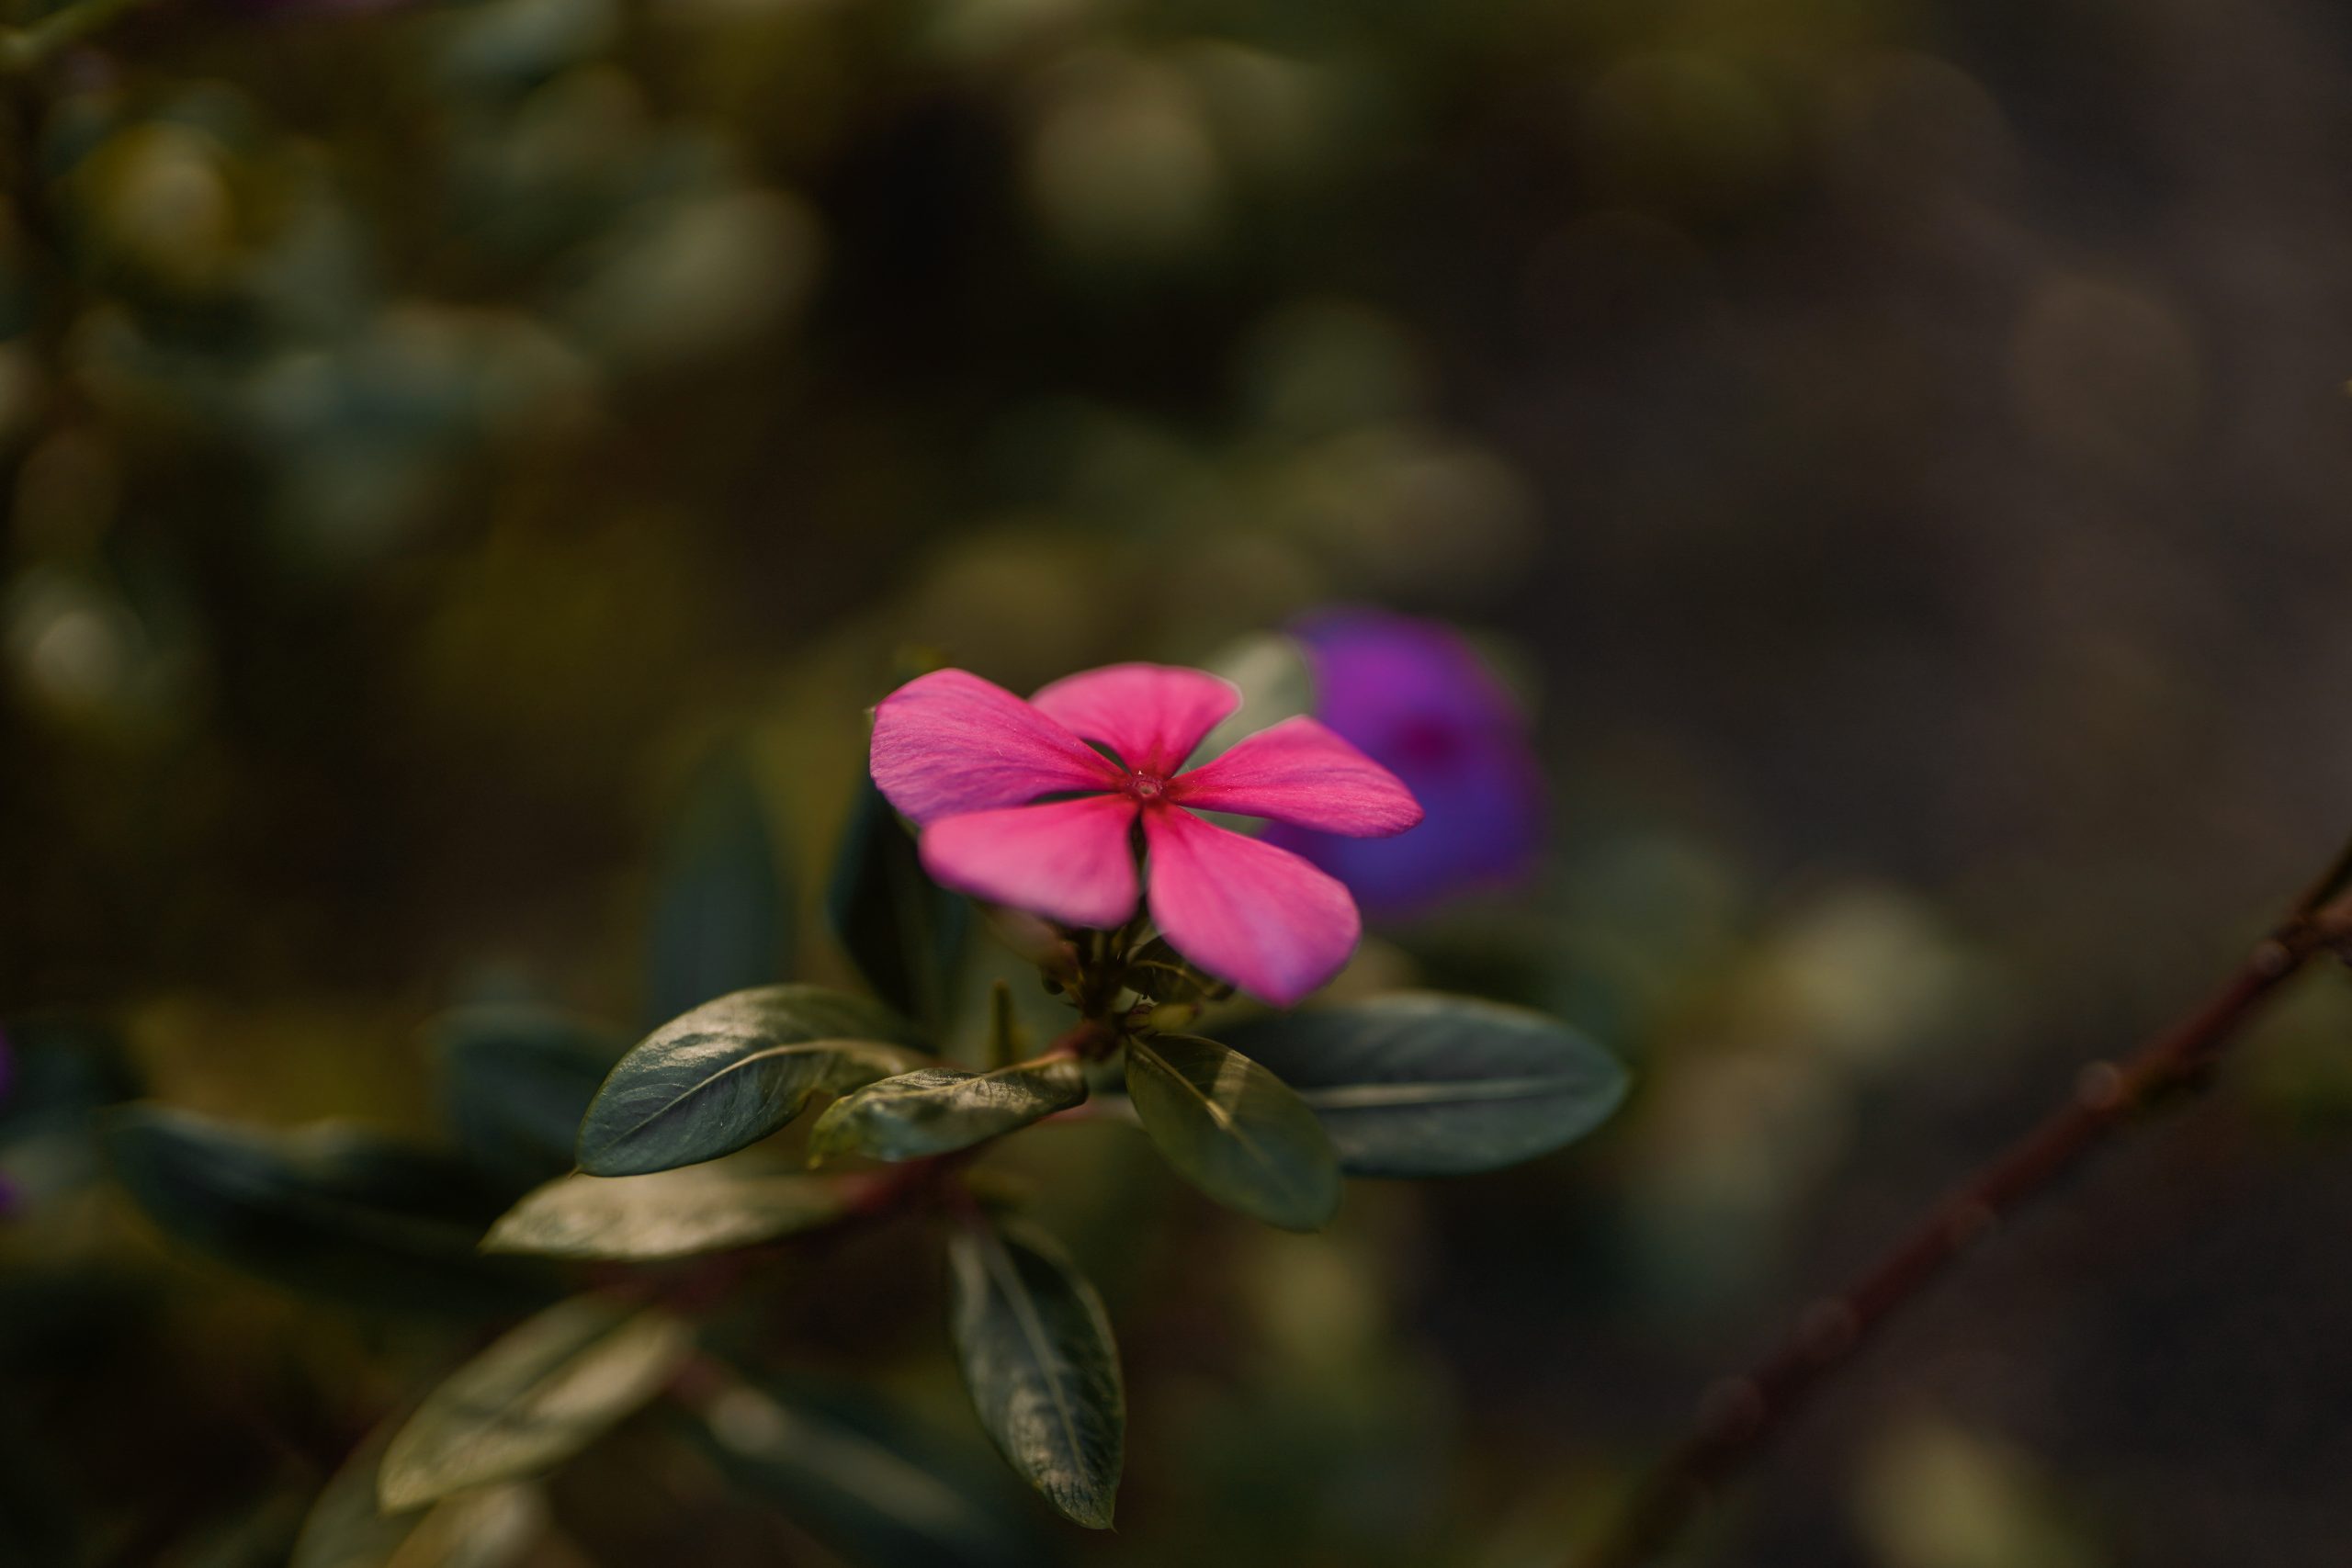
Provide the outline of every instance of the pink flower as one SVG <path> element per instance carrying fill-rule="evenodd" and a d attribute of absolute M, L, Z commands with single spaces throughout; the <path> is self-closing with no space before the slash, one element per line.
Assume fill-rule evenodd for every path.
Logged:
<path fill-rule="evenodd" d="M 1232 684 L 1197 670 L 1128 663 L 1084 672 L 1047 684 L 1028 702 L 961 670 L 936 671 L 899 688 L 877 709 L 871 750 L 871 774 L 888 799 L 922 829 L 921 858 L 941 885 L 1078 926 L 1114 929 L 1133 915 L 1141 886 L 1133 833 L 1139 819 L 1150 863 L 1149 911 L 1160 932 L 1195 964 L 1269 1001 L 1287 1006 L 1328 981 L 1345 963 L 1361 936 L 1360 915 L 1346 886 L 1296 854 L 1203 820 L 1194 811 L 1232 812 L 1352 837 L 1401 833 L 1421 820 L 1421 807 L 1395 776 L 1314 718 L 1290 718 L 1249 738 L 1202 767 L 1180 772 L 1193 750 L 1241 700 Z"/>

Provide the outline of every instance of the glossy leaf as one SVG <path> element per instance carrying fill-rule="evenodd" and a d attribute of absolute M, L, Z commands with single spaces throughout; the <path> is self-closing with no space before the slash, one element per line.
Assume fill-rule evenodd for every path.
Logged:
<path fill-rule="evenodd" d="M 661 850 L 648 957 L 648 1016 L 666 1020 L 714 998 L 780 980 L 788 970 L 792 901 L 781 867 L 781 851 L 752 758 L 741 749 L 729 749 L 708 760 L 696 775 Z"/>
<path fill-rule="evenodd" d="M 659 1309 L 641 1308 L 603 1297 L 582 1296 L 551 1306 L 509 1332 L 434 1390 L 391 1439 L 379 1477 L 379 1502 L 388 1513 L 419 1507 L 459 1491 L 533 1475 L 571 1457 L 658 1393 L 693 1352 L 692 1335 L 683 1323 Z"/>
<path fill-rule="evenodd" d="M 1628 1077 L 1616 1059 L 1566 1025 L 1541 1013 L 1475 998 L 1417 992 L 1259 1020 L 1228 1031 L 1228 1038 L 1282 1077 L 1316 1111 L 1351 1175 L 1423 1178 L 1489 1170 L 1541 1156 L 1575 1141 L 1604 1122 L 1626 1096 Z"/>
<path fill-rule="evenodd" d="M 551 1010 L 523 1006 L 487 1006 L 456 1010 L 433 1021 L 426 1032 L 440 1064 L 445 1115 L 461 1150 L 505 1194 L 518 1193 L 572 1168 L 576 1131 L 598 1087 L 619 1054 L 621 1041 L 594 1024 Z"/>
<path fill-rule="evenodd" d="M 501 1568 L 520 1557 L 544 1535 L 550 1517 L 546 1499 L 535 1485 L 511 1483 L 463 1493 L 425 1508 L 393 1514 L 382 1513 L 378 1503 L 378 1477 L 390 1429 L 373 1433 L 345 1461 L 314 1502 L 299 1535 L 288 1568 Z"/>
<path fill-rule="evenodd" d="M 585 1259 L 650 1261 L 744 1247 L 828 1224 L 844 1213 L 845 1203 L 837 1183 L 778 1169 L 770 1163 L 747 1157 L 638 1176 L 605 1178 L 579 1174 L 564 1176 L 532 1191 L 497 1222 L 482 1243 L 482 1250 Z"/>
<path fill-rule="evenodd" d="M 597 1092 L 578 1131 L 577 1156 L 581 1169 L 603 1177 L 643 1174 L 720 1157 L 767 1136 L 787 1123 L 820 1091 L 842 1091 L 922 1064 L 916 1032 L 903 1020 L 870 1001 L 810 986 L 790 984 L 741 992 L 701 1006 L 660 1029 L 624 1056 Z"/>
<path fill-rule="evenodd" d="M 922 868 L 913 837 L 870 780 L 863 780 L 838 852 L 827 902 L 828 919 L 846 953 L 877 996 L 898 1010 L 937 1030 L 945 1027 L 953 1004 L 955 978 L 969 927 L 970 907 L 963 897 L 938 886 Z"/>
<path fill-rule="evenodd" d="M 254 1129 L 161 1107 L 136 1106 L 112 1113 L 105 1143 L 116 1177 L 153 1221 L 172 1239 L 281 1285 L 384 1310 L 484 1314 L 517 1311 L 544 1303 L 549 1292 L 545 1276 L 515 1260 L 481 1258 L 473 1245 L 495 1213 L 495 1201 L 463 1162 L 352 1129 L 330 1125 L 288 1134 Z"/>
<path fill-rule="evenodd" d="M 1065 1516 L 1089 1528 L 1110 1528 L 1123 1458 L 1125 1397 L 1111 1326 L 1099 1296 L 1053 1239 L 1025 1225 L 998 1226 L 978 1220 L 951 1237 L 951 1333 L 979 1421 L 1010 1464 Z"/>
<path fill-rule="evenodd" d="M 1329 1222 L 1340 1203 L 1341 1182 L 1336 1154 L 1314 1113 L 1280 1078 L 1243 1055 L 1214 1041 L 1182 1035 L 1157 1035 L 1129 1043 L 1125 1077 L 1130 1099 L 1146 1130 L 1165 1156 L 1191 1181 L 1222 1203 L 1285 1229 L 1314 1230 Z"/>
<path fill-rule="evenodd" d="M 771 1500 L 794 1524 L 849 1562 L 873 1568 L 1048 1568 L 1066 1560 L 1057 1544 L 1002 1495 L 1001 1471 L 987 1473 L 969 1461 L 993 1466 L 983 1452 L 962 1452 L 861 1391 L 765 1382 L 734 1384 L 707 1402 L 703 1410 L 711 1451 L 736 1484 Z"/>
<path fill-rule="evenodd" d="M 1083 1066 L 1073 1056 L 1023 1063 L 979 1075 L 948 1067 L 929 1067 L 871 1083 L 835 1100 L 816 1122 L 809 1145 L 813 1158 L 855 1154 L 884 1161 L 899 1161 L 966 1148 L 1084 1102 L 1088 1093 Z"/>

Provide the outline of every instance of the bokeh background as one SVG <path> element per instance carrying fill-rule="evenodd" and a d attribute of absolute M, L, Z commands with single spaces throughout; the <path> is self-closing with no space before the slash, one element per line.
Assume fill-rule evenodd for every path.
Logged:
<path fill-rule="evenodd" d="M 0 1127 L 0 1557 L 28 1562 L 268 1564 L 351 1445 L 461 1351 L 468 1331 L 322 1306 L 172 1247 L 107 1180 L 77 1106 L 130 1094 L 277 1126 L 341 1116 L 433 1135 L 432 1017 L 458 1002 L 523 998 L 641 1023 L 646 931 L 684 804 L 713 755 L 751 757 L 798 910 L 797 973 L 844 978 L 815 909 L 862 761 L 862 713 L 919 646 L 1019 688 L 1118 657 L 1198 660 L 1326 603 L 1377 604 L 1470 626 L 1535 713 L 1555 823 L 1532 883 L 1378 934 L 1344 987 L 1428 980 L 1555 1010 L 1636 1064 L 1637 1099 L 1597 1140 L 1522 1171 L 1436 1186 L 1357 1188 L 1329 1236 L 1263 1234 L 1172 1187 L 1117 1127 L 1039 1134 L 1043 1201 L 1113 1300 L 1136 1410 L 1118 1534 L 1046 1533 L 1087 1564 L 1551 1565 L 1724 1371 L 2101 1055 L 2188 1002 L 2350 830 L 2352 481 L 2352 19 L 2324 0 L 495 0 L 420 6 L 173 0 L 1 82 L 0 1003 L 24 1062 Z M 1798 1423 L 1716 1521 L 1700 1562 L 1933 1568 L 2337 1564 L 2352 1534 L 2352 1002 L 2335 975 L 2311 979 L 2199 1107 L 2132 1140 L 1988 1247 Z M 754 1352 L 782 1368 L 886 1388 L 959 1450 L 980 1451 L 939 1343 L 940 1285 L 919 1236 L 876 1236 L 787 1273 Z M 635 1424 L 560 1478 L 537 1565 L 835 1561 Z"/>

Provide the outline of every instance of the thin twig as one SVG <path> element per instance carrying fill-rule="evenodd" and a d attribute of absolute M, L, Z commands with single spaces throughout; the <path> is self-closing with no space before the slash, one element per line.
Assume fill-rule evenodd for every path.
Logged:
<path fill-rule="evenodd" d="M 1608 1534 L 1577 1561 L 1583 1568 L 1645 1568 L 1679 1536 L 1714 1488 L 1732 1475 L 1829 1374 L 1846 1363 L 1875 1328 L 1919 1292 L 1967 1247 L 2104 1141 L 2135 1110 L 2172 1090 L 2196 1088 L 2261 1003 L 2315 955 L 2344 942 L 2352 926 L 2344 888 L 2352 879 L 2352 849 L 2347 849 L 2297 904 L 2280 931 L 2256 947 L 2231 978 L 2203 1004 L 2120 1064 L 2097 1062 L 2082 1069 L 2069 1100 L 1933 1209 L 1841 1292 L 1815 1301 L 1782 1348 L 1758 1367 L 1715 1385 L 1703 1396 L 1693 1433 L 1654 1472 Z"/>

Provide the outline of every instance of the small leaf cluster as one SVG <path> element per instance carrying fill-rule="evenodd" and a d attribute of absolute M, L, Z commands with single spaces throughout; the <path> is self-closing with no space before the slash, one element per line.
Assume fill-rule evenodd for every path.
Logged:
<path fill-rule="evenodd" d="M 1334 1220 L 1347 1178 L 1453 1176 L 1493 1169 L 1561 1148 L 1604 1122 L 1626 1091 L 1615 1060 L 1555 1020 L 1471 998 L 1414 993 L 1282 1015 L 1250 1014 L 1139 920 L 1115 932 L 1061 928 L 1001 910 L 983 913 L 1071 1012 L 1069 1029 L 1038 1049 L 1000 982 L 965 1040 L 955 1001 L 970 908 L 923 877 L 907 829 L 870 793 L 853 814 L 827 898 L 834 931 L 872 995 L 759 976 L 780 931 L 714 949 L 688 937 L 710 908 L 778 921 L 789 900 L 731 885 L 729 867 L 773 875 L 772 840 L 729 778 L 718 811 L 695 818 L 656 923 L 656 997 L 700 977 L 759 978 L 670 1017 L 625 1051 L 598 1025 L 533 1009 L 474 1010 L 436 1025 L 455 1148 L 421 1149 L 343 1127 L 261 1134 L 152 1106 L 119 1112 L 110 1138 L 119 1177 L 169 1233 L 250 1272 L 379 1310 L 404 1303 L 489 1318 L 526 1314 L 363 1447 L 317 1506 L 297 1564 L 401 1562 L 435 1541 L 529 1530 L 542 1506 L 534 1480 L 651 1405 L 666 1407 L 722 1471 L 855 1559 L 914 1534 L 925 1544 L 883 1559 L 963 1563 L 1051 1561 L 1053 1553 L 991 1514 L 983 1490 L 947 1489 L 905 1443 L 720 1358 L 715 1319 L 794 1236 L 849 1226 L 914 1221 L 936 1228 L 949 1300 L 948 1340 L 979 1423 L 1012 1470 L 1071 1522 L 1108 1529 L 1124 1461 L 1127 1402 L 1111 1314 L 1075 1259 L 974 1168 L 992 1146 L 1050 1120 L 1085 1116 L 1137 1125 L 1176 1175 L 1218 1203 L 1277 1228 L 1310 1232 Z M 803 1166 L 767 1145 L 805 1118 Z M 725 853 L 729 821 L 752 853 Z"/>

